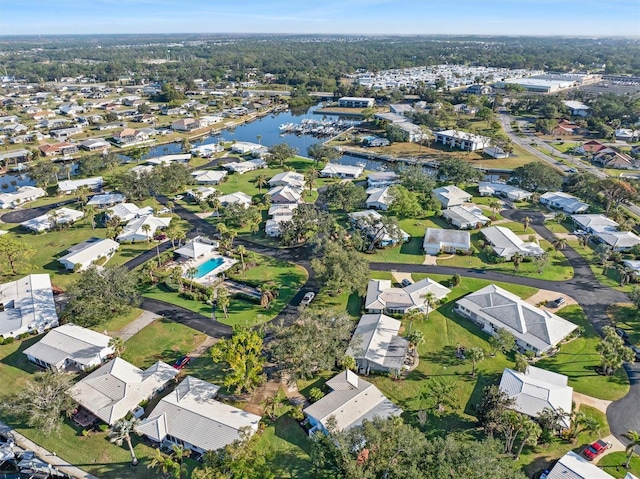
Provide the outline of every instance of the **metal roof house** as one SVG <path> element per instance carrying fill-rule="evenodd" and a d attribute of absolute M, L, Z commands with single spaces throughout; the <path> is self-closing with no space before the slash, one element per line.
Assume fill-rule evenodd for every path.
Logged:
<path fill-rule="evenodd" d="M 206 254 L 210 253 L 218 248 L 218 242 L 201 236 L 196 236 L 181 247 L 175 250 L 174 253 L 185 258 L 192 259 L 198 258 Z"/>
<path fill-rule="evenodd" d="M 226 176 L 228 172 L 221 170 L 196 170 L 191 173 L 192 177 L 193 177 L 195 182 L 199 184 L 218 184 L 222 182 Z"/>
<path fill-rule="evenodd" d="M 106 194 L 94 195 L 87 203 L 87 205 L 95 206 L 99 208 L 111 207 L 125 202 L 126 200 L 125 195 L 118 193 L 104 193 Z"/>
<path fill-rule="evenodd" d="M 492 196 L 494 195 L 504 197 L 512 201 L 520 201 L 525 200 L 531 197 L 532 193 L 514 186 L 501 183 L 485 182 L 480 181 L 479 184 L 479 190 L 480 196 Z"/>
<path fill-rule="evenodd" d="M 570 451 L 559 459 L 547 475 L 545 479 L 613 479 L 613 477 L 609 474 L 584 458 L 572 451 Z"/>
<path fill-rule="evenodd" d="M 573 388 L 568 385 L 568 376 L 548 371 L 530 365 L 524 373 L 507 368 L 504 370 L 499 387 L 509 398 L 513 398 L 515 402 L 513 409 L 535 419 L 543 409 L 548 408 L 553 411 L 562 411 L 569 414 L 572 409 Z M 565 417 L 561 420 L 564 427 L 570 427 L 570 419 Z"/>
<path fill-rule="evenodd" d="M 488 224 L 490 220 L 479 207 L 472 205 L 461 205 L 445 209 L 442 214 L 446 221 L 460 229 L 474 229 Z"/>
<path fill-rule="evenodd" d="M 578 326 L 550 312 L 536 307 L 526 302 L 519 297 L 497 286 L 492 284 L 459 299 L 456 303 L 455 311 L 461 315 L 470 319 L 479 325 L 489 334 L 495 334 L 497 330 L 504 329 L 515 336 L 517 345 L 521 348 L 533 352 L 538 355 L 549 351 L 573 332 Z"/>
<path fill-rule="evenodd" d="M 407 353 L 408 341 L 398 335 L 401 324 L 401 321 L 392 318 L 383 314 L 363 314 L 354 332 L 348 348 L 345 354 L 354 358 L 360 372 L 368 375 L 371 371 L 388 372 L 394 370 L 402 370 Z"/>
<path fill-rule="evenodd" d="M 327 163 L 324 168 L 320 172 L 320 177 L 334 177 L 346 179 L 355 179 L 361 176 L 364 172 L 364 168 L 359 166 L 346 165 L 335 163 Z"/>
<path fill-rule="evenodd" d="M 188 375 L 171 393 L 164 397 L 136 429 L 138 433 L 144 435 L 156 443 L 168 442 L 202 454 L 208 451 L 220 449 L 244 437 L 245 431 L 252 435 L 257 431 L 261 417 L 223 403 L 215 399 L 219 386 Z"/>
<path fill-rule="evenodd" d="M 64 207 L 54 210 L 44 214 L 21 223 L 19 224 L 23 227 L 34 232 L 39 233 L 51 230 L 57 225 L 72 224 L 83 217 L 84 213 L 80 211 Z"/>
<path fill-rule="evenodd" d="M 303 410 L 307 420 L 312 427 L 309 431 L 309 435 L 314 435 L 317 431 L 328 432 L 327 427 L 330 418 L 333 418 L 336 429 L 340 431 L 360 426 L 364 420 L 370 420 L 375 417 L 386 418 L 400 415 L 402 410 L 385 397 L 374 385 L 364 380 L 348 369 L 331 378 L 326 384 L 332 391 L 321 399 Z"/>
<path fill-rule="evenodd" d="M 581 202 L 577 197 L 563 192 L 547 192 L 540 196 L 540 203 L 556 209 L 560 209 L 570 214 L 580 213 L 586 211 L 590 206 L 589 204 Z"/>
<path fill-rule="evenodd" d="M 0 208 L 2 209 L 13 208 L 26 202 L 35 200 L 36 199 L 45 196 L 45 192 L 42 188 L 31 186 L 23 186 L 18 188 L 15 192 L 9 193 L 0 193 Z"/>
<path fill-rule="evenodd" d="M 69 389 L 69 393 L 77 403 L 109 425 L 124 417 L 143 401 L 152 397 L 159 391 L 163 390 L 168 383 L 178 374 L 178 370 L 161 361 L 157 362 L 146 370 L 139 369 L 121 358 L 116 358 L 85 377 Z"/>
<path fill-rule="evenodd" d="M 33 331 L 42 332 L 50 328 L 58 326 L 58 317 L 52 291 L 51 281 L 48 274 L 31 274 L 16 281 L 0 284 L 0 301 L 4 308 L 0 313 L 0 337 L 7 338 L 16 336 Z"/>
<path fill-rule="evenodd" d="M 450 289 L 428 278 L 426 278 L 406 287 L 400 288 L 392 287 L 390 280 L 371 279 L 368 284 L 365 302 L 365 310 L 370 313 L 380 313 L 403 314 L 414 309 L 425 311 L 427 307 L 425 304 L 424 296 L 431 292 L 438 301 L 451 293 Z"/>
<path fill-rule="evenodd" d="M 60 371 L 76 368 L 82 371 L 102 364 L 113 351 L 109 344 L 111 337 L 73 324 L 65 324 L 50 331 L 38 342 L 26 349 L 24 353 L 30 361 L 49 369 Z"/>
<path fill-rule="evenodd" d="M 58 260 L 67 270 L 83 270 L 103 258 L 109 259 L 119 248 L 119 243 L 109 238 L 91 238 L 68 249 L 68 253 Z"/>
<path fill-rule="evenodd" d="M 102 189 L 103 185 L 103 177 L 93 177 L 89 178 L 74 180 L 70 180 L 60 181 L 58 184 L 58 191 L 63 194 L 71 194 L 75 192 L 79 187 L 85 186 L 92 190 L 97 191 Z"/>
<path fill-rule="evenodd" d="M 512 231 L 507 228 L 499 226 L 491 226 L 480 231 L 485 238 L 494 250 L 495 254 L 508 260 L 512 259 L 514 255 L 519 254 L 523 256 L 538 256 L 544 254 L 544 249 L 534 242 L 525 242 Z"/>
<path fill-rule="evenodd" d="M 153 209 L 151 206 L 140 208 L 136 205 L 132 203 L 119 203 L 106 211 L 106 215 L 108 219 L 112 218 L 117 216 L 123 223 L 139 217 L 148 215 L 153 213 Z"/>
<path fill-rule="evenodd" d="M 423 242 L 423 248 L 427 254 L 435 255 L 441 252 L 455 253 L 457 251 L 467 251 L 471 248 L 470 233 L 466 231 L 436 228 L 427 228 L 425 234 Z"/>
<path fill-rule="evenodd" d="M 147 215 L 133 219 L 126 224 L 122 232 L 116 238 L 118 242 L 129 241 L 133 242 L 138 241 L 146 241 L 153 237 L 158 229 L 163 229 L 168 227 L 172 219 L 171 217 L 162 218 L 151 215 Z M 149 230 L 147 231 L 142 227 L 145 225 L 149 225 Z"/>
<path fill-rule="evenodd" d="M 434 189 L 433 192 L 444 208 L 450 208 L 455 206 L 459 206 L 471 201 L 472 195 L 454 185 L 449 185 Z"/>
<path fill-rule="evenodd" d="M 360 229 L 371 239 L 376 241 L 380 247 L 394 246 L 401 242 L 406 242 L 410 240 L 410 235 L 398 227 L 396 231 L 389 231 L 387 227 L 382 224 L 382 215 L 374 210 L 363 210 L 347 214 L 355 226 Z"/>

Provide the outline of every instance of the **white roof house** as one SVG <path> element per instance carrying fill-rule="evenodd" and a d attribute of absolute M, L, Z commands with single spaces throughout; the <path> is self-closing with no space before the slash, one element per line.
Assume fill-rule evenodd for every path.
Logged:
<path fill-rule="evenodd" d="M 220 196 L 218 199 L 223 206 L 226 206 L 230 204 L 237 203 L 243 205 L 246 209 L 250 206 L 252 201 L 251 196 L 243 192 L 236 192 L 229 194 Z"/>
<path fill-rule="evenodd" d="M 32 201 L 38 198 L 45 196 L 45 191 L 41 188 L 30 186 L 23 186 L 18 188 L 15 192 L 9 193 L 0 193 L 0 209 L 14 208 L 19 205 L 29 201 Z"/>
<path fill-rule="evenodd" d="M 401 325 L 400 321 L 383 314 L 363 314 L 354 332 L 348 349 L 345 354 L 354 358 L 360 371 L 368 375 L 371 370 L 386 372 L 394 370 L 402 370 L 408 347 L 408 342 L 398 334 Z"/>
<path fill-rule="evenodd" d="M 187 190 L 185 193 L 196 201 L 204 200 L 215 194 L 217 191 L 215 188 L 207 186 L 201 186 L 194 189 Z"/>
<path fill-rule="evenodd" d="M 127 241 L 133 242 L 136 241 L 145 241 L 154 236 L 157 229 L 163 229 L 168 227 L 172 219 L 171 217 L 162 218 L 151 215 L 147 215 L 141 217 L 132 219 L 126 224 L 121 233 L 117 236 L 116 240 L 120 242 Z M 144 225 L 149 225 L 150 229 L 147 233 L 143 228 Z"/>
<path fill-rule="evenodd" d="M 499 226 L 494 226 L 485 228 L 480 231 L 493 249 L 495 254 L 510 261 L 514 255 L 519 254 L 523 256 L 538 256 L 544 254 L 544 249 L 534 242 L 525 242 L 512 231 L 507 228 Z"/>
<path fill-rule="evenodd" d="M 485 182 L 479 182 L 479 190 L 480 196 L 491 196 L 495 195 L 504 197 L 512 201 L 520 201 L 525 200 L 531 197 L 532 193 L 514 186 L 501 183 Z"/>
<path fill-rule="evenodd" d="M 285 185 L 283 186 L 276 186 L 270 189 L 267 193 L 270 197 L 273 204 L 295 204 L 304 202 L 302 194 L 302 190 L 294 186 Z"/>
<path fill-rule="evenodd" d="M 148 164 L 156 166 L 161 165 L 168 165 L 172 163 L 188 163 L 192 156 L 189 152 L 188 154 L 179 154 L 165 155 L 156 157 L 148 158 L 144 161 Z"/>
<path fill-rule="evenodd" d="M 268 148 L 257 143 L 237 141 L 231 147 L 231 151 L 235 153 L 245 154 L 250 153 L 259 152 L 268 150 Z"/>
<path fill-rule="evenodd" d="M 66 180 L 58 182 L 58 189 L 60 193 L 66 194 L 70 194 L 76 191 L 80 186 L 86 186 L 92 190 L 98 190 L 102 189 L 103 183 L 103 177 L 94 177 L 90 178 L 73 180 Z"/>
<path fill-rule="evenodd" d="M 580 214 L 576 215 L 572 215 L 571 218 L 579 228 L 590 233 L 601 233 L 617 231 L 619 224 L 605 216 L 600 214 Z"/>
<path fill-rule="evenodd" d="M 341 178 L 354 179 L 359 177 L 364 173 L 364 168 L 359 166 L 345 165 L 334 163 L 327 163 L 320 173 L 320 176 L 325 177 L 336 177 Z"/>
<path fill-rule="evenodd" d="M 598 233 L 595 235 L 601 243 L 605 244 L 610 247 L 614 251 L 627 251 L 640 243 L 640 237 L 634 233 L 629 231 L 623 232 L 619 231 L 614 232 Z"/>
<path fill-rule="evenodd" d="M 548 311 L 540 309 L 528 303 L 517 296 L 497 286 L 492 284 L 460 299 L 456 303 L 456 312 L 480 324 L 487 333 L 492 334 L 499 329 L 505 329 L 516 337 L 517 344 L 522 348 L 538 354 L 548 351 L 572 333 L 578 326 Z"/>
<path fill-rule="evenodd" d="M 84 216 L 83 212 L 64 207 L 56 210 L 49 211 L 43 215 L 33 218 L 22 223 L 20 225 L 29 230 L 36 232 L 42 232 L 50 230 L 54 228 L 56 224 L 60 225 L 67 224 L 72 224 Z"/>
<path fill-rule="evenodd" d="M 146 436 L 156 443 L 177 441 L 187 449 L 201 453 L 220 449 L 243 438 L 242 433 L 245 429 L 251 434 L 256 433 L 261 417 L 223 403 L 215 399 L 219 386 L 188 375 L 172 392 L 160 400 L 158 404 L 136 429 L 138 433 Z"/>
<path fill-rule="evenodd" d="M 393 201 L 393 197 L 390 193 L 390 187 L 386 187 L 378 188 L 371 188 L 366 191 L 369 195 L 366 201 L 366 207 L 370 209 L 387 210 Z"/>
<path fill-rule="evenodd" d="M 435 255 L 442 251 L 445 252 L 454 253 L 458 250 L 467 251 L 471 248 L 470 233 L 466 231 L 455 230 L 435 228 L 427 228 L 425 234 L 423 242 L 423 248 L 427 254 Z"/>
<path fill-rule="evenodd" d="M 453 206 L 442 211 L 443 216 L 447 222 L 461 229 L 473 229 L 485 225 L 491 221 L 486 215 L 485 217 L 483 210 L 476 206 L 472 205 L 463 205 L 459 206 Z"/>
<path fill-rule="evenodd" d="M 472 195 L 454 185 L 449 185 L 434 189 L 433 192 L 437 198 L 445 208 L 450 208 L 456 206 L 460 206 L 471 201 Z"/>
<path fill-rule="evenodd" d="M 201 236 L 197 236 L 192 239 L 183 246 L 173 252 L 185 258 L 189 258 L 193 259 L 198 258 L 217 249 L 219 245 L 216 241 Z"/>
<path fill-rule="evenodd" d="M 195 170 L 191 174 L 197 184 L 218 184 L 223 181 L 227 174 L 227 172 L 222 170 Z"/>
<path fill-rule="evenodd" d="M 606 472 L 573 451 L 570 451 L 559 459 L 550 471 L 546 476 L 547 479 L 615 479 L 611 475 Z"/>
<path fill-rule="evenodd" d="M 367 178 L 367 183 L 369 187 L 375 187 L 377 188 L 389 186 L 395 184 L 399 182 L 399 178 L 396 172 L 392 171 L 386 171 L 382 172 L 378 172 L 370 173 Z"/>
<path fill-rule="evenodd" d="M 268 181 L 269 186 L 273 187 L 278 186 L 289 186 L 294 187 L 299 189 L 303 189 L 306 183 L 304 175 L 299 173 L 290 171 L 279 173 L 272 178 Z"/>
<path fill-rule="evenodd" d="M 66 269 L 73 270 L 77 267 L 82 271 L 101 258 L 110 258 L 119 248 L 119 243 L 109 238 L 91 238 L 68 249 L 68 253 L 58 260 Z"/>
<path fill-rule="evenodd" d="M 123 222 L 127 222 L 133 219 L 141 216 L 145 216 L 153 213 L 153 207 L 146 207 L 140 208 L 136 205 L 132 203 L 120 203 L 111 208 L 107 209 L 107 214 L 108 218 L 112 218 L 117 216 Z"/>
<path fill-rule="evenodd" d="M 94 195 L 87 203 L 87 205 L 96 206 L 100 208 L 108 207 L 123 203 L 126 201 L 125 195 L 118 193 L 105 193 L 107 194 Z"/>
<path fill-rule="evenodd" d="M 569 110 L 572 116 L 588 116 L 590 111 L 590 107 L 579 101 L 571 100 L 567 100 L 562 102 Z"/>
<path fill-rule="evenodd" d="M 17 336 L 21 334 L 33 331 L 42 332 L 58 325 L 58 316 L 54 300 L 50 278 L 48 274 L 32 274 L 15 281 L 0 284 L 0 302 L 4 306 L 4 310 L 0 312 L 0 336 L 5 338 Z"/>
<path fill-rule="evenodd" d="M 555 411 L 561 411 L 565 413 L 570 413 L 572 409 L 573 388 L 568 385 L 568 376 L 556 373 L 532 366 L 528 366 L 526 371 L 522 373 L 508 368 L 504 370 L 499 387 L 510 398 L 514 399 L 513 409 L 528 416 L 535 418 L 546 408 Z M 571 421 L 567 418 L 562 418 L 562 427 L 569 427 Z"/>
<path fill-rule="evenodd" d="M 392 287 L 390 280 L 371 279 L 368 284 L 365 302 L 365 310 L 370 313 L 396 313 L 403 314 L 413 309 L 426 310 L 426 308 L 424 296 L 429 293 L 433 294 L 436 300 L 440 300 L 450 294 L 452 290 L 428 278 L 426 278 L 403 288 Z"/>
<path fill-rule="evenodd" d="M 587 210 L 590 206 L 589 204 L 582 202 L 575 196 L 562 192 L 547 192 L 540 196 L 540 203 L 547 205 L 553 208 L 560 209 L 570 214 L 580 213 Z"/>
<path fill-rule="evenodd" d="M 223 168 L 236 173 L 241 174 L 258 169 L 265 168 L 267 167 L 267 163 L 263 160 L 258 158 L 252 160 L 240 162 L 234 162 L 223 164 Z"/>
<path fill-rule="evenodd" d="M 466 132 L 455 130 L 446 130 L 444 131 L 436 132 L 435 142 L 450 146 L 452 148 L 457 148 L 468 151 L 474 151 L 488 147 L 491 143 L 491 138 Z"/>
<path fill-rule="evenodd" d="M 23 351 L 29 360 L 41 366 L 58 371 L 64 371 L 68 368 L 75 368 L 83 370 L 101 365 L 114 350 L 109 345 L 111 338 L 103 334 L 72 324 L 65 324 L 49 331 L 41 340 Z"/>
<path fill-rule="evenodd" d="M 410 239 L 410 235 L 398 227 L 397 235 L 392 235 L 388 228 L 381 223 L 382 216 L 376 210 L 368 210 L 353 212 L 348 214 L 349 218 L 353 221 L 357 228 L 365 232 L 369 238 L 377 240 L 380 247 L 392 246 L 401 242 L 405 242 Z"/>
<path fill-rule="evenodd" d="M 375 416 L 383 419 L 400 415 L 402 410 L 385 397 L 374 385 L 359 377 L 351 371 L 347 370 L 333 377 L 326 384 L 332 391 L 319 400 L 303 410 L 305 415 L 312 426 L 309 432 L 311 436 L 317 431 L 326 431 L 327 423 L 330 418 L 334 418 L 336 428 L 341 431 L 360 426 L 364 420 L 372 420 Z"/>
<path fill-rule="evenodd" d="M 74 400 L 80 405 L 109 425 L 124 417 L 143 401 L 152 397 L 178 374 L 178 370 L 161 361 L 157 362 L 146 370 L 140 369 L 120 358 L 115 358 L 75 384 L 69 391 Z"/>

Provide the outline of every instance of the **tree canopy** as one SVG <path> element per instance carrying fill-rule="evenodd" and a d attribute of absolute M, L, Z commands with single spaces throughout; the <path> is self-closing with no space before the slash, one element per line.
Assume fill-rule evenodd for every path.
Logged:
<path fill-rule="evenodd" d="M 514 170 L 509 182 L 525 190 L 532 192 L 537 192 L 556 191 L 560 189 L 562 185 L 562 176 L 556 170 L 549 166 L 540 162 L 531 162 L 519 167 Z"/>
<path fill-rule="evenodd" d="M 264 333 L 260 330 L 244 327 L 234 327 L 231 339 L 222 339 L 212 346 L 211 353 L 213 361 L 223 363 L 226 373 L 224 381 L 225 386 L 234 389 L 236 394 L 243 392 L 250 392 L 264 381 L 263 367 L 264 361 L 262 354 Z"/>
<path fill-rule="evenodd" d="M 355 254 L 353 250 L 345 249 L 343 245 L 333 241 L 327 241 L 317 248 L 317 257 L 312 260 L 311 264 L 319 279 L 330 293 L 336 295 L 343 292 L 365 294 L 370 272 L 368 263 L 365 258 Z"/>

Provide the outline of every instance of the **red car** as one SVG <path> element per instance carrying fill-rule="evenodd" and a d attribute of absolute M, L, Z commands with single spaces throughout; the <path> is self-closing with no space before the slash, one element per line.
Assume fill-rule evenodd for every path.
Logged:
<path fill-rule="evenodd" d="M 191 358 L 187 356 L 181 356 L 173 365 L 174 368 L 180 370 L 184 369 L 189 363 L 191 360 Z"/>
<path fill-rule="evenodd" d="M 593 443 L 584 449 L 583 454 L 586 458 L 590 461 L 594 460 L 597 456 L 601 455 L 606 450 L 612 447 L 612 444 L 602 440 L 598 440 Z"/>

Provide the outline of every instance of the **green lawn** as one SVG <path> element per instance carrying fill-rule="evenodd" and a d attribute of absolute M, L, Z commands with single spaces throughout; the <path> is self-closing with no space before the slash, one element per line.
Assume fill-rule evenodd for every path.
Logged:
<path fill-rule="evenodd" d="M 638 455 L 634 455 L 630 463 L 630 469 L 625 469 L 624 466 L 626 464 L 628 455 L 624 452 L 614 452 L 604 456 L 599 460 L 598 465 L 603 470 L 617 479 L 623 479 L 628 471 L 629 472 L 640 478 L 640 458 Z"/>
<path fill-rule="evenodd" d="M 561 346 L 560 351 L 552 357 L 540 360 L 536 365 L 544 369 L 548 369 L 569 376 L 569 385 L 573 387 L 575 391 L 602 399 L 611 400 L 621 399 L 629 390 L 629 383 L 627 375 L 621 367 L 614 376 L 608 377 L 600 375 L 596 372 L 596 368 L 600 363 L 600 356 L 595 349 L 601 338 L 586 318 L 581 308 L 575 305 L 570 305 L 559 311 L 559 315 L 584 328 L 584 332 L 581 337 Z"/>
<path fill-rule="evenodd" d="M 169 319 L 164 318 L 156 320 L 141 330 L 125 342 L 126 349 L 121 357 L 138 367 L 145 369 L 158 361 L 163 361 L 171 365 L 180 356 L 189 353 L 198 347 L 205 340 L 206 335 L 184 325 L 174 322 Z"/>
<path fill-rule="evenodd" d="M 585 247 L 582 247 L 577 240 L 571 240 L 567 243 L 588 262 L 597 280 L 604 285 L 618 290 L 624 292 L 630 292 L 633 285 L 628 283 L 623 286 L 620 286 L 620 276 L 618 270 L 613 267 L 609 267 L 605 274 L 603 274 L 603 268 L 600 264 L 596 253 L 591 244 L 589 244 Z"/>
<path fill-rule="evenodd" d="M 610 320 L 615 327 L 623 329 L 629 336 L 629 344 L 640 345 L 640 322 L 638 321 L 640 318 L 640 314 L 637 308 L 630 303 L 628 304 L 615 304 L 610 306 L 608 313 Z"/>
<path fill-rule="evenodd" d="M 106 331 L 110 334 L 116 333 L 122 329 L 138 317 L 142 312 L 142 310 L 138 308 L 132 308 L 129 312 L 119 316 L 115 316 L 106 322 L 91 328 L 89 328 L 101 333 Z"/>

